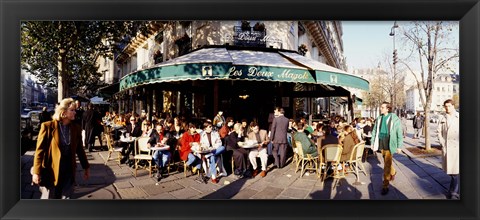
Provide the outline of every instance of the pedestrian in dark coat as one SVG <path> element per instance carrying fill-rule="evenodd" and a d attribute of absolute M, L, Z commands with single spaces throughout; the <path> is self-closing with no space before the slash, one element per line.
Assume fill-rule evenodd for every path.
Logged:
<path fill-rule="evenodd" d="M 284 112 L 283 108 L 277 107 L 275 110 L 275 117 L 272 123 L 272 127 L 270 137 L 271 142 L 272 140 L 273 146 L 272 153 L 274 157 L 275 161 L 275 167 L 281 168 L 285 166 L 286 160 L 286 154 L 288 141 L 287 140 L 287 134 L 289 119 L 284 116 Z"/>
<path fill-rule="evenodd" d="M 89 152 L 92 152 L 93 150 L 95 139 L 95 131 L 99 128 L 95 128 L 97 127 L 97 123 L 101 120 L 100 115 L 94 110 L 93 105 L 92 103 L 89 103 L 87 107 L 87 111 L 84 113 L 83 118 L 83 123 L 85 131 L 85 144 L 86 148 L 88 148 Z"/>

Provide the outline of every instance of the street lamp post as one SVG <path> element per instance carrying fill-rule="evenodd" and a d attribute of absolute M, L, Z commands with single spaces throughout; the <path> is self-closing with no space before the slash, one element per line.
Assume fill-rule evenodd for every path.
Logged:
<path fill-rule="evenodd" d="M 391 31 L 389 35 L 393 37 L 393 81 L 391 97 L 391 104 L 395 111 L 397 111 L 396 100 L 396 93 L 395 89 L 396 85 L 396 64 L 398 61 L 397 51 L 395 47 L 395 29 L 398 28 L 397 22 L 395 20 L 393 27 L 392 25 Z M 396 112 L 397 114 L 399 113 L 397 112 Z"/>

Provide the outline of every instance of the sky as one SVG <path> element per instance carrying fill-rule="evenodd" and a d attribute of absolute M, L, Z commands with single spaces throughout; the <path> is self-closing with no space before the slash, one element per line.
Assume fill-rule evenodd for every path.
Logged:
<path fill-rule="evenodd" d="M 393 25 L 393 21 L 342 21 L 343 31 L 344 57 L 345 55 L 348 67 L 350 71 L 354 69 L 369 68 L 376 67 L 384 55 L 384 51 L 389 52 L 393 52 L 393 38 L 389 35 L 391 28 Z"/>
<path fill-rule="evenodd" d="M 346 57 L 347 65 L 350 72 L 355 69 L 370 68 L 377 67 L 380 61 L 384 62 L 384 55 L 392 56 L 393 48 L 393 37 L 389 35 L 394 22 L 395 21 L 342 21 L 343 32 L 344 56 Z M 396 47 L 398 50 L 400 43 L 400 34 L 399 29 L 396 29 Z M 398 22 L 398 26 L 406 25 L 406 22 Z M 455 37 L 458 43 L 458 31 Z M 396 50 L 400 53 L 402 51 Z"/>

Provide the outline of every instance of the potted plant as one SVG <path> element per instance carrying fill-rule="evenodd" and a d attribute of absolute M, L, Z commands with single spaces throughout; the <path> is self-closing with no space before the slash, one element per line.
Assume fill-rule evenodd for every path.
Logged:
<path fill-rule="evenodd" d="M 249 21 L 242 21 L 241 24 L 242 22 L 241 27 L 242 31 L 249 31 L 251 30 L 250 23 Z"/>
<path fill-rule="evenodd" d="M 265 30 L 265 25 L 266 24 L 257 22 L 254 26 L 253 29 L 254 31 L 258 31 L 261 32 Z"/>
<path fill-rule="evenodd" d="M 305 44 L 301 44 L 298 48 L 298 52 L 303 56 L 305 56 L 308 51 L 307 46 Z"/>

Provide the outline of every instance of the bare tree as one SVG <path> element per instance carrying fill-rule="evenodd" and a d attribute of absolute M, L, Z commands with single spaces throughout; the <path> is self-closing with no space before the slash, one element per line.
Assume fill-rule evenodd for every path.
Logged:
<path fill-rule="evenodd" d="M 455 26 L 458 25 L 458 22 L 432 21 L 420 21 L 416 22 L 412 22 L 407 26 L 403 27 L 403 38 L 406 48 L 411 54 L 404 59 L 399 60 L 415 78 L 420 97 L 425 113 L 425 127 L 428 128 L 429 122 L 429 116 L 432 100 L 432 94 L 434 86 L 434 80 L 437 74 L 452 70 L 452 66 L 458 64 L 459 53 L 458 44 L 452 43 L 451 38 Z M 431 150 L 431 144 L 430 140 L 429 129 L 425 129 L 425 146 L 426 150 Z"/>
<path fill-rule="evenodd" d="M 379 63 L 379 67 L 383 69 L 387 74 L 381 82 L 380 86 L 384 89 L 388 98 L 389 96 L 389 102 L 391 103 L 394 110 L 397 110 L 404 107 L 405 101 L 405 73 L 403 69 L 399 66 L 395 71 L 394 69 L 392 57 L 390 52 L 385 51 L 383 57 L 382 61 Z M 382 101 L 387 101 L 386 99 Z"/>
<path fill-rule="evenodd" d="M 384 84 L 385 80 L 386 82 L 386 75 L 377 74 L 374 78 L 370 79 L 370 91 L 368 92 L 364 92 L 363 96 L 364 98 L 364 103 L 370 111 L 370 116 L 372 117 L 376 117 L 376 114 L 372 116 L 372 110 L 376 111 L 383 101 L 385 101 L 388 96 L 389 93 Z"/>

